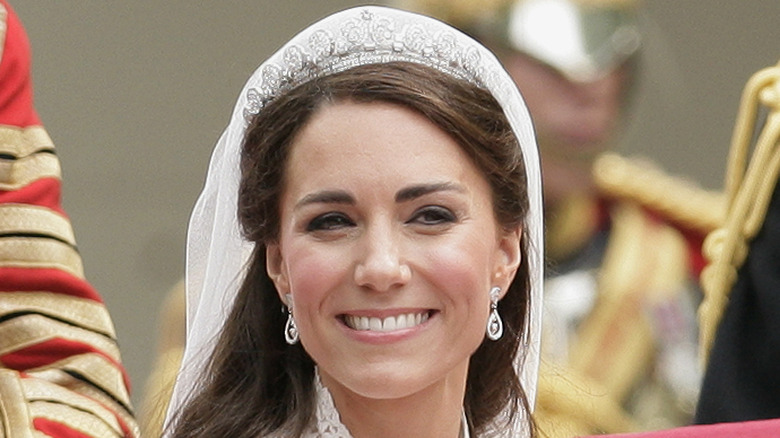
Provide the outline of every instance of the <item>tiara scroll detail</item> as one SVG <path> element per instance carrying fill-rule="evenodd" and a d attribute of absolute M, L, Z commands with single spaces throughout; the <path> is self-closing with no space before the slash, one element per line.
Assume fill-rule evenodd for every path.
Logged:
<path fill-rule="evenodd" d="M 359 15 L 343 22 L 336 29 L 319 29 L 295 39 L 284 49 L 280 58 L 263 66 L 259 76 L 259 83 L 249 89 L 246 95 L 246 103 L 243 115 L 247 121 L 262 110 L 268 103 L 283 93 L 316 77 L 339 72 L 360 65 L 397 61 L 405 61 L 424 64 L 446 73 L 484 87 L 491 76 L 483 69 L 480 51 L 473 45 L 461 44 L 458 38 L 452 31 L 428 29 L 418 24 L 407 24 L 368 10 L 361 10 Z"/>

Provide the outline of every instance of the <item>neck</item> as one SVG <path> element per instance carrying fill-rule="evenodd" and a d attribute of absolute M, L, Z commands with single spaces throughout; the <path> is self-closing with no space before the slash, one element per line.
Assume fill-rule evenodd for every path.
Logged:
<path fill-rule="evenodd" d="M 323 383 L 330 391 L 335 405 L 343 424 L 347 427 L 354 438 L 457 438 L 461 435 L 463 403 L 465 391 L 466 371 L 453 373 L 441 380 L 415 393 L 398 398 L 379 399 L 366 397 L 334 384 L 323 372 L 322 379 Z"/>

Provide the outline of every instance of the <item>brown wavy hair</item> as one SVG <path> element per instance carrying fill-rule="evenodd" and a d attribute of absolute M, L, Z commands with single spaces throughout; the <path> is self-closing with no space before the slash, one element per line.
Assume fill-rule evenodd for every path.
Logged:
<path fill-rule="evenodd" d="M 314 79 L 293 89 L 272 101 L 252 120 L 245 136 L 242 152 L 238 214 L 244 237 L 256 244 L 245 277 L 229 317 L 217 341 L 217 346 L 201 379 L 198 391 L 190 397 L 174 423 L 174 437 L 256 437 L 273 433 L 288 436 L 300 436 L 314 417 L 314 362 L 300 344 L 288 345 L 282 336 L 286 319 L 282 303 L 266 270 L 266 244 L 277 241 L 280 229 L 279 211 L 287 159 L 297 133 L 321 107 L 342 101 L 365 102 L 385 102 L 404 106 L 422 114 L 455 139 L 485 176 L 492 190 L 494 214 L 499 224 L 507 230 L 523 225 L 528 211 L 526 175 L 520 146 L 499 104 L 489 92 L 475 85 L 422 65 L 402 62 L 393 62 L 358 67 Z M 521 241 L 522 261 L 514 280 L 499 307 L 505 326 L 504 336 L 497 341 L 485 340 L 470 359 L 464 406 L 470 429 L 477 435 L 510 404 L 513 415 L 522 415 L 531 422 L 529 404 L 514 368 L 513 361 L 526 334 L 529 299 L 528 239 L 525 230 Z M 506 418 L 508 428 L 513 418 Z"/>

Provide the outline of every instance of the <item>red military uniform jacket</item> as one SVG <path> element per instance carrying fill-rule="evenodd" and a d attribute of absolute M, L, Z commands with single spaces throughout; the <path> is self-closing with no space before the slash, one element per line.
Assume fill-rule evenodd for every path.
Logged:
<path fill-rule="evenodd" d="M 112 322 L 100 296 L 85 279 L 81 261 L 69 220 L 62 208 L 60 200 L 60 167 L 54 146 L 33 108 L 29 42 L 19 19 L 5 0 L 0 1 L 0 437 L 138 437 L 128 391 L 129 383 L 122 365 Z"/>

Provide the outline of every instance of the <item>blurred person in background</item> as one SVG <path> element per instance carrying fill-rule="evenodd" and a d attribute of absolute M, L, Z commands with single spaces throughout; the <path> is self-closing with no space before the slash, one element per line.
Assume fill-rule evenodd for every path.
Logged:
<path fill-rule="evenodd" d="M 442 19 L 471 34 L 495 51 L 519 86 L 533 118 L 542 159 L 545 205 L 547 270 L 542 369 L 536 415 L 541 431 L 551 436 L 656 429 L 690 423 L 701 377 L 697 371 L 695 310 L 700 298 L 696 280 L 702 266 L 701 245 L 702 237 L 720 223 L 720 197 L 665 174 L 646 161 L 621 157 L 613 153 L 638 81 L 642 42 L 641 3 L 631 0 L 485 0 L 481 1 L 405 0 L 393 4 Z"/>

